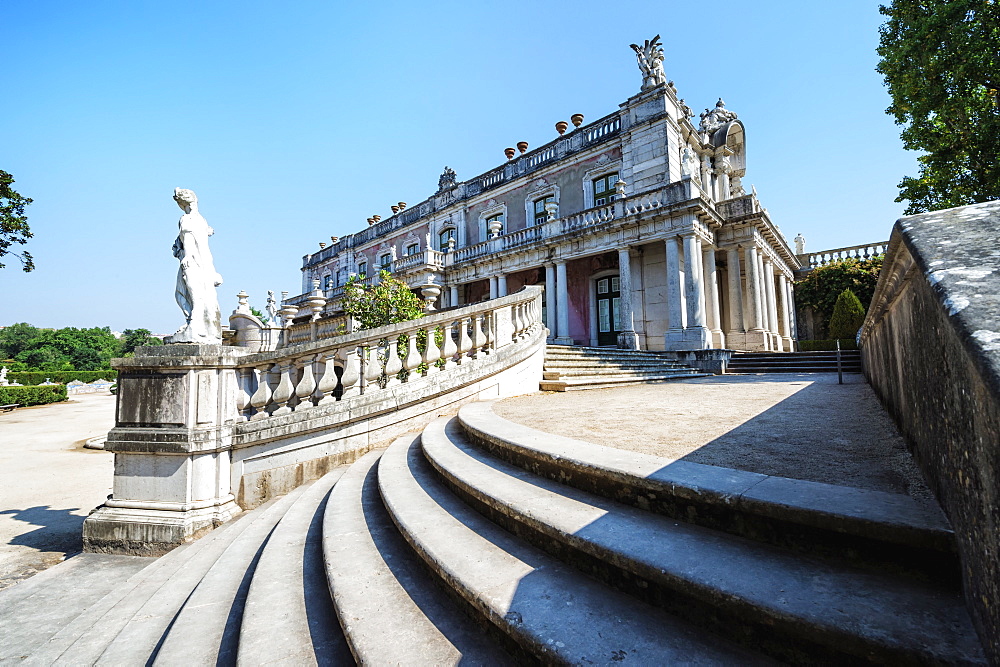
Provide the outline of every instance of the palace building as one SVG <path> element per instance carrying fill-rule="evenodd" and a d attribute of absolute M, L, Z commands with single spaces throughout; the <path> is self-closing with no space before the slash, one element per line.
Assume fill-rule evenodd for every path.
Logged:
<path fill-rule="evenodd" d="M 796 336 L 791 276 L 801 264 L 754 191 L 747 193 L 742 184 L 747 165 L 745 124 L 720 100 L 695 123 L 694 114 L 662 71 L 663 52 L 658 38 L 634 46 L 643 78 L 641 90 L 609 114 L 586 125 L 581 113 L 556 124 L 556 139 L 531 151 L 525 141 L 506 150 L 506 163 L 465 181 L 446 166 L 433 196 L 413 206 L 400 202 L 386 220 L 374 215 L 367 229 L 337 239 L 303 258 L 303 294 L 284 303 L 303 306 L 319 288 L 326 299 L 324 315 L 335 315 L 346 281 L 353 275 L 372 282 L 383 267 L 420 292 L 432 308 L 448 308 L 506 295 L 531 284 L 545 287 L 544 318 L 552 343 L 657 350 L 733 349 L 738 350 L 792 350 Z"/>

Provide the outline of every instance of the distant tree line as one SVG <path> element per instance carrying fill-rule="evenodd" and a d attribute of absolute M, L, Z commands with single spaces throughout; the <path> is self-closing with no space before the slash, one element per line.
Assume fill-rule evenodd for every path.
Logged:
<path fill-rule="evenodd" d="M 71 327 L 56 329 L 37 328 L 27 323 L 18 323 L 0 330 L 0 365 L 7 366 L 10 371 L 88 371 L 110 369 L 110 359 L 117 357 L 130 356 L 139 345 L 158 345 L 163 342 L 146 329 L 126 329 L 119 340 L 108 327 L 82 329 Z"/>

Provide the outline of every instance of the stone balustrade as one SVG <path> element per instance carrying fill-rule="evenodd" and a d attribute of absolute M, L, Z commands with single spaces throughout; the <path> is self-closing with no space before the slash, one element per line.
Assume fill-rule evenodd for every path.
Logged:
<path fill-rule="evenodd" d="M 295 326 L 296 337 L 289 338 L 290 345 L 275 351 L 249 356 L 239 367 L 239 420 L 250 421 L 306 410 L 354 395 L 381 391 L 406 381 L 415 374 L 447 373 L 467 359 L 489 354 L 498 348 L 522 339 L 541 327 L 541 289 L 530 287 L 510 296 L 386 327 L 343 335 L 335 335 L 336 318 L 332 318 L 307 342 L 296 344 L 308 329 L 308 324 Z"/>
<path fill-rule="evenodd" d="M 812 269 L 834 262 L 849 259 L 867 260 L 879 256 L 884 256 L 888 246 L 888 241 L 839 248 L 812 253 L 807 253 L 804 264 Z"/>

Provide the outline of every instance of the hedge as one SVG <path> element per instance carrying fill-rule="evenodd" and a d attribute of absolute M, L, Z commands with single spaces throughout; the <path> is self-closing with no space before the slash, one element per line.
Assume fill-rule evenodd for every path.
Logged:
<path fill-rule="evenodd" d="M 59 384 L 57 385 L 31 386 L 16 387 L 12 386 L 0 386 L 0 405 L 17 404 L 23 406 L 38 405 L 67 400 L 67 390 L 65 385 Z"/>
<path fill-rule="evenodd" d="M 8 372 L 7 377 L 8 382 L 16 382 L 23 385 L 38 385 L 48 380 L 52 382 L 65 384 L 72 381 L 77 380 L 85 383 L 89 383 L 99 379 L 113 381 L 117 380 L 117 371 L 110 369 L 93 371 L 32 371 Z"/>
<path fill-rule="evenodd" d="M 837 339 L 832 339 L 828 340 L 802 340 L 798 341 L 798 347 L 799 351 L 832 351 L 836 349 Z M 848 339 L 840 339 L 840 346 L 841 350 L 857 350 L 858 347 L 854 338 Z"/>

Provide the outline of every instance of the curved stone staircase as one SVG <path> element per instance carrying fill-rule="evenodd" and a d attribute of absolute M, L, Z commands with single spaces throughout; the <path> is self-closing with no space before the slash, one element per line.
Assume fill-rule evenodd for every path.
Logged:
<path fill-rule="evenodd" d="M 748 664 L 785 662 L 926 664 L 986 662 L 959 592 L 954 537 L 943 515 L 905 496 L 809 482 L 634 454 L 537 431 L 496 417 L 489 403 L 471 403 L 454 418 L 440 418 L 425 428 L 244 515 L 136 571 L 129 570 L 101 597 L 76 610 L 67 603 L 62 619 L 37 632 L 40 600 L 55 602 L 68 581 L 56 573 L 75 559 L 0 594 L 0 661 L 33 664 L 475 664 L 652 664 L 687 663 Z"/>

